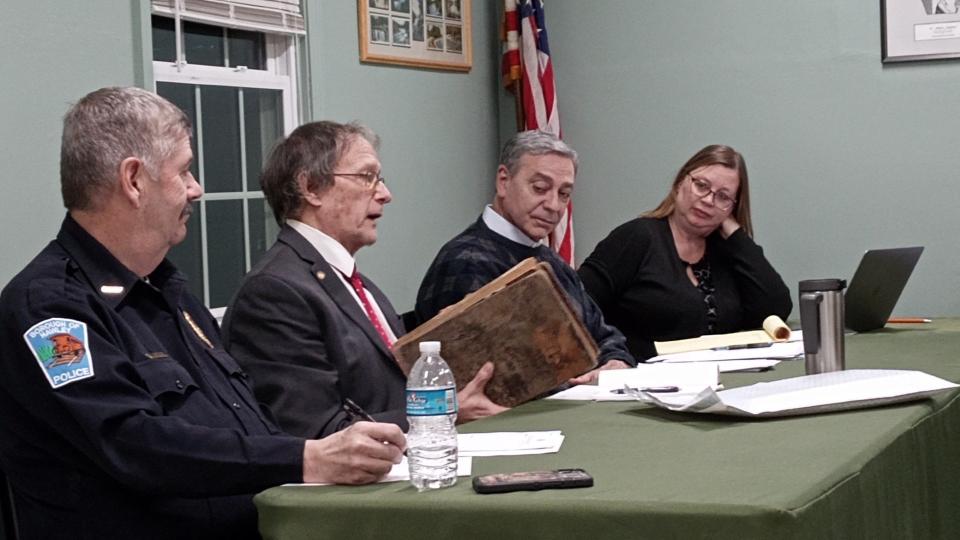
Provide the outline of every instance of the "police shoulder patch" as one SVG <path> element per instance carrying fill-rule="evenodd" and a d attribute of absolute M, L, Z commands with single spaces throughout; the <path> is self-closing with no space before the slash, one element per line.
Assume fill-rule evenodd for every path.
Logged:
<path fill-rule="evenodd" d="M 34 325 L 24 333 L 23 337 L 40 366 L 52 388 L 56 389 L 73 382 L 94 377 L 94 368 L 90 351 L 86 323 L 67 318 L 50 318 Z"/>

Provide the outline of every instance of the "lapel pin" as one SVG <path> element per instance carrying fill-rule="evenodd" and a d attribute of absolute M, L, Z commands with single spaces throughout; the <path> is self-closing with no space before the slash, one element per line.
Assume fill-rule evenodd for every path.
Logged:
<path fill-rule="evenodd" d="M 212 343 L 200 327 L 189 313 L 182 309 L 181 311 L 185 320 L 196 335 L 208 348 L 214 348 Z"/>

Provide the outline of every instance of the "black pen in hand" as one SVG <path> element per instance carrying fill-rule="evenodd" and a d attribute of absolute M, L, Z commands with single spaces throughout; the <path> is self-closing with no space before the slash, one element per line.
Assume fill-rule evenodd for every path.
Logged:
<path fill-rule="evenodd" d="M 344 398 L 342 405 L 342 409 L 347 415 L 349 419 L 353 422 L 361 420 L 370 422 L 377 423 L 375 419 L 361 407 L 349 398 Z M 402 455 L 406 456 L 408 452 L 404 451 Z M 386 444 L 391 444 L 386 441 L 382 441 Z"/>
<path fill-rule="evenodd" d="M 352 421 L 364 420 L 370 422 L 377 422 L 374 418 L 361 407 L 349 398 L 344 398 L 342 405 L 342 409 Z"/>

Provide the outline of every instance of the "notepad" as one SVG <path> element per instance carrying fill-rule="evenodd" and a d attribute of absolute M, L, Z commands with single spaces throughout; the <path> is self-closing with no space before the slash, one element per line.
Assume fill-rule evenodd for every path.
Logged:
<path fill-rule="evenodd" d="M 692 351 L 755 344 L 781 342 L 789 340 L 791 336 L 791 331 L 781 318 L 775 315 L 771 315 L 764 320 L 761 330 L 746 331 L 724 334 L 706 335 L 695 338 L 668 341 L 654 342 L 658 355 L 662 355 Z"/>
<path fill-rule="evenodd" d="M 791 341 L 772 343 L 765 347 L 757 348 L 748 348 L 728 350 L 716 350 L 712 349 L 698 350 L 661 355 L 648 359 L 646 363 L 675 363 L 698 362 L 728 362 L 746 360 L 787 360 L 802 357 L 804 352 L 802 339 L 795 341 L 795 337 L 802 337 L 801 331 L 795 331 L 791 336 Z"/>

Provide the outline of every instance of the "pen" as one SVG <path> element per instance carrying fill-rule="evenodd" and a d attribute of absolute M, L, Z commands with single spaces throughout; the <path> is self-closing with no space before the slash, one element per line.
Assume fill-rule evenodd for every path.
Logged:
<path fill-rule="evenodd" d="M 362 420 L 370 422 L 377 422 L 374 418 L 361 407 L 349 398 L 344 398 L 342 409 L 352 421 Z"/>
<path fill-rule="evenodd" d="M 732 350 L 748 349 L 761 348 L 771 347 L 773 343 L 754 343 L 750 344 L 742 344 L 712 348 L 711 350 L 717 351 Z"/>
<path fill-rule="evenodd" d="M 924 323 L 930 323 L 933 321 L 929 318 L 913 317 L 890 317 L 887 322 L 897 324 Z"/>
<path fill-rule="evenodd" d="M 622 388 L 612 389 L 610 393 L 619 394 L 624 394 L 628 392 L 668 393 L 677 392 L 679 391 L 679 387 L 675 386 L 666 386 L 650 387 L 632 388 L 625 386 Z"/>
<path fill-rule="evenodd" d="M 375 423 L 377 422 L 374 418 L 361 407 L 349 398 L 344 398 L 342 405 L 342 409 L 352 421 L 362 420 Z M 408 452 L 404 451 L 402 455 L 406 456 Z M 391 444 L 386 441 L 383 441 L 384 444 Z"/>

